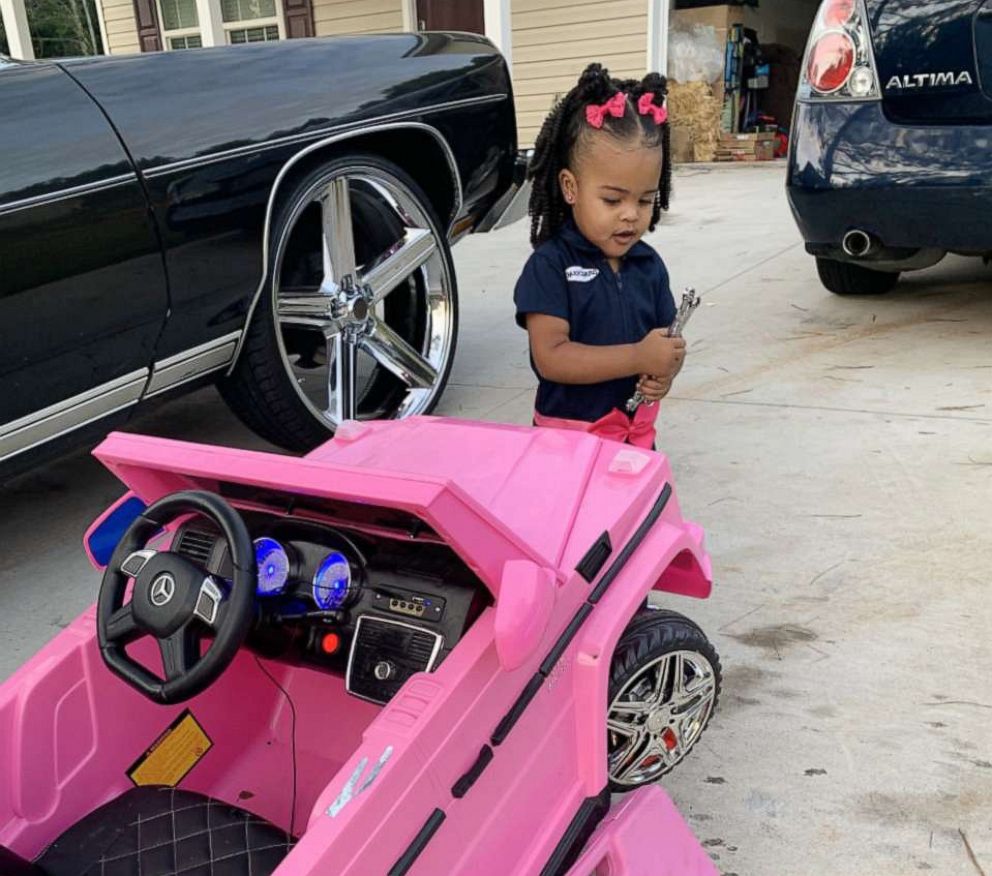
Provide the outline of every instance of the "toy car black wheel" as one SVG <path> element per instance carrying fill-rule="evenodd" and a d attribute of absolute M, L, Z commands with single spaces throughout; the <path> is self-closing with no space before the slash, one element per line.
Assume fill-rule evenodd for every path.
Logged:
<path fill-rule="evenodd" d="M 817 257 L 816 261 L 818 273 L 822 284 L 830 291 L 839 295 L 862 295 L 883 294 L 893 289 L 900 277 L 900 272 L 886 272 L 869 269 L 852 263 Z"/>
<path fill-rule="evenodd" d="M 272 284 L 255 309 L 240 358 L 232 374 L 219 385 L 227 402 L 245 423 L 263 437 L 290 450 L 306 451 L 329 439 L 343 420 L 401 418 L 430 412 L 441 396 L 454 358 L 458 320 L 456 279 L 448 241 L 427 196 L 412 178 L 396 165 L 370 153 L 339 157 L 316 169 L 292 188 L 274 217 L 270 264 Z"/>
<path fill-rule="evenodd" d="M 721 670 L 717 652 L 697 625 L 682 615 L 669 611 L 646 609 L 637 614 L 621 637 L 612 660 L 607 721 L 608 741 L 608 768 L 611 791 L 623 792 L 651 783 L 669 771 L 689 753 L 703 732 L 716 706 L 721 684 Z"/>

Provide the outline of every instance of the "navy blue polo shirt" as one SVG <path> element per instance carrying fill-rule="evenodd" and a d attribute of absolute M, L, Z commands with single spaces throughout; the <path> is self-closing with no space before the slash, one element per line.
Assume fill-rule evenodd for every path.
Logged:
<path fill-rule="evenodd" d="M 621 261 L 619 274 L 613 271 L 601 250 L 587 240 L 570 219 L 557 236 L 537 248 L 527 261 L 515 288 L 516 320 L 521 327 L 526 327 L 526 315 L 530 313 L 546 314 L 568 321 L 570 341 L 591 345 L 618 345 L 638 342 L 651 330 L 669 327 L 676 311 L 666 267 L 657 252 L 643 241 L 638 241 Z M 531 365 L 540 382 L 535 405 L 541 415 L 594 422 L 615 408 L 624 411 L 626 402 L 636 390 L 637 376 L 587 385 L 562 384 L 542 378 L 531 355 Z"/>

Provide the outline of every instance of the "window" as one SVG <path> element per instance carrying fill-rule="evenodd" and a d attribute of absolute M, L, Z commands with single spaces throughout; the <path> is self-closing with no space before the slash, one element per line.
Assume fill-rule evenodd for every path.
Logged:
<path fill-rule="evenodd" d="M 279 30 L 277 25 L 267 25 L 269 26 L 251 28 L 228 30 L 228 39 L 231 44 L 236 44 L 249 42 L 270 41 L 279 39 Z"/>
<path fill-rule="evenodd" d="M 160 9 L 164 42 L 169 50 L 178 50 L 202 47 L 202 37 L 200 31 L 196 0 L 160 0 Z"/>
<path fill-rule="evenodd" d="M 169 37 L 170 49 L 175 50 L 198 48 L 202 47 L 202 40 L 200 36 L 187 36 L 183 37 Z"/>
<path fill-rule="evenodd" d="M 282 38 L 282 23 L 279 6 L 276 0 L 219 0 L 227 42 L 231 44 L 277 40 Z"/>
<path fill-rule="evenodd" d="M 275 18 L 277 14 L 275 0 L 221 0 L 222 15 L 224 22 L 236 22 L 266 18 Z"/>
<path fill-rule="evenodd" d="M 199 24 L 195 0 L 161 0 L 162 17 L 164 30 L 169 31 L 197 28 Z"/>
<path fill-rule="evenodd" d="M 188 0 L 158 0 L 162 38 L 166 50 L 182 50 L 227 44 L 240 44 L 285 39 L 281 0 Z M 200 21 L 202 11 L 206 20 Z"/>

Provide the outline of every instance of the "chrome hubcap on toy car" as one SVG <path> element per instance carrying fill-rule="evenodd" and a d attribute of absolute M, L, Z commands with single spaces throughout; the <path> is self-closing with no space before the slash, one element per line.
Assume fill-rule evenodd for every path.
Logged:
<path fill-rule="evenodd" d="M 333 428 L 344 420 L 411 416 L 428 410 L 442 388 L 454 337 L 453 285 L 438 233 L 419 200 L 401 181 L 376 167 L 352 166 L 321 182 L 301 199 L 276 247 L 274 313 L 282 358 L 298 394 L 308 407 Z"/>
<path fill-rule="evenodd" d="M 677 651 L 665 655 L 642 668 L 628 681 L 610 704 L 607 723 L 609 748 L 608 763 L 610 780 L 617 784 L 635 786 L 651 781 L 669 771 L 688 753 L 699 737 L 713 708 L 717 686 L 714 670 L 708 659 L 696 651 Z"/>

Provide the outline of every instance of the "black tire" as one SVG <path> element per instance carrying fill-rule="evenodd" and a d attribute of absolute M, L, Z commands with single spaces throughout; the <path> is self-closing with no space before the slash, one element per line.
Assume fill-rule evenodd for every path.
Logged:
<path fill-rule="evenodd" d="M 420 206 L 436 239 L 438 253 L 443 260 L 450 296 L 451 323 L 447 356 L 434 385 L 437 389 L 425 407 L 413 411 L 419 415 L 431 412 L 441 397 L 454 359 L 458 326 L 457 283 L 448 240 L 430 202 L 416 181 L 398 166 L 373 154 L 355 153 L 333 159 L 304 177 L 288 192 L 274 212 L 270 242 L 268 281 L 248 326 L 242 351 L 232 373 L 217 382 L 223 398 L 243 423 L 266 440 L 290 451 L 306 452 L 333 437 L 333 428 L 303 401 L 295 387 L 282 355 L 273 304 L 279 282 L 289 274 L 289 284 L 304 284 L 303 275 L 320 269 L 320 237 L 316 237 L 316 252 L 312 232 L 300 230 L 304 220 L 298 212 L 304 196 L 322 183 L 350 168 L 378 169 L 402 183 Z M 363 254 L 373 256 L 391 243 L 398 230 L 390 225 L 384 207 L 377 212 L 373 204 L 360 210 L 353 202 L 352 213 L 357 263 L 363 262 Z M 408 291 L 398 288 L 384 300 L 386 322 L 415 346 L 424 336 L 416 337 L 419 300 L 416 280 Z M 405 395 L 398 386 L 389 383 L 390 374 L 376 373 L 362 389 L 359 414 L 364 419 L 386 419 L 396 415 L 396 394 Z M 295 211 L 298 216 L 286 242 L 277 278 L 278 246 Z"/>
<path fill-rule="evenodd" d="M 665 656 L 680 652 L 688 652 L 698 655 L 700 666 L 707 664 L 712 671 L 712 701 L 692 735 L 691 741 L 675 762 L 640 780 L 620 782 L 614 780 L 611 769 L 610 790 L 621 794 L 652 783 L 669 771 L 690 752 L 707 726 L 718 703 L 722 680 L 721 668 L 718 654 L 698 625 L 681 614 L 665 610 L 647 608 L 638 612 L 628 625 L 618 644 L 611 663 L 608 702 L 612 708 L 621 692 L 648 667 L 659 663 Z M 608 730 L 608 741 L 611 757 L 622 737 Z"/>
<path fill-rule="evenodd" d="M 830 291 L 839 295 L 875 295 L 887 293 L 895 286 L 899 279 L 901 273 L 877 271 L 847 262 L 838 261 L 817 256 L 816 261 L 818 273 L 822 284 Z"/>

